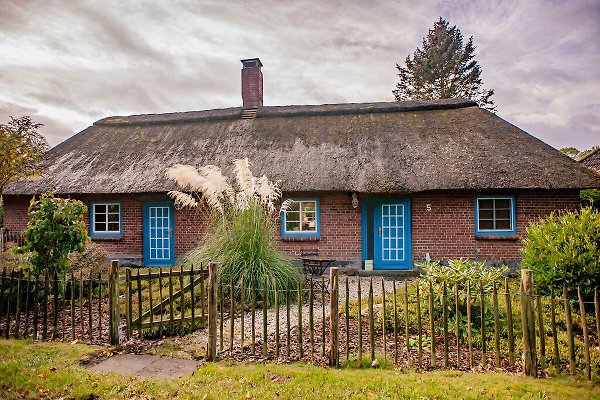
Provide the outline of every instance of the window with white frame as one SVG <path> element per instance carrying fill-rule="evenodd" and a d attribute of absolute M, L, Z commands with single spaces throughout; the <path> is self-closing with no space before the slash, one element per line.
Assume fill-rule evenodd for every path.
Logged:
<path fill-rule="evenodd" d="M 118 202 L 101 202 L 96 203 L 92 203 L 91 224 L 91 237 L 112 236 L 119 236 L 121 233 L 121 204 Z"/>
<path fill-rule="evenodd" d="M 515 198 L 512 196 L 480 196 L 476 198 L 476 233 L 480 235 L 490 234 L 497 235 L 512 235 L 516 234 L 516 217 Z"/>
<path fill-rule="evenodd" d="M 316 199 L 296 199 L 294 200 L 287 200 L 287 206 L 282 212 L 282 227 L 281 232 L 283 237 L 290 236 L 295 236 L 314 237 L 319 235 L 319 201 Z"/>

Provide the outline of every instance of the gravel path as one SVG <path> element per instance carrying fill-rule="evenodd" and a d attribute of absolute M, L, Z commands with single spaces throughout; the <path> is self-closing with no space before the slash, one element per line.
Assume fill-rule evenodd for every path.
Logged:
<path fill-rule="evenodd" d="M 383 292 L 381 277 L 364 277 L 352 276 L 348 277 L 349 297 L 351 301 L 358 299 L 358 286 L 359 280 L 361 287 L 361 299 L 367 299 L 371 278 L 373 281 L 373 292 L 375 297 L 381 296 Z M 184 349 L 204 348 L 208 340 L 208 331 L 203 329 L 177 339 L 178 344 L 182 345 Z M 326 293 L 325 304 L 325 314 L 323 318 L 323 305 L 320 291 L 315 291 L 314 310 L 315 324 L 320 324 L 323 320 L 328 321 L 329 313 L 328 295 Z M 271 335 L 275 333 L 276 308 L 268 308 L 267 313 L 267 334 Z M 262 338 L 263 330 L 263 320 L 262 309 L 257 309 L 255 317 L 255 334 L 257 339 Z M 250 341 L 251 336 L 252 313 L 247 311 L 244 315 L 244 342 Z M 298 326 L 298 306 L 295 302 L 290 308 L 290 330 Z M 279 307 L 280 332 L 287 331 L 286 304 Z M 225 317 L 223 323 L 223 338 L 225 347 L 228 347 L 230 336 L 230 318 Z M 241 316 L 234 318 L 234 338 L 237 343 L 241 337 Z M 340 281 L 340 291 L 339 298 L 340 310 L 345 301 L 345 288 L 346 276 L 341 276 Z M 309 304 L 303 304 L 302 313 L 303 324 L 308 324 Z M 383 280 L 386 294 L 393 292 L 393 285 L 391 281 Z M 404 287 L 404 282 L 397 282 L 397 291 Z"/>

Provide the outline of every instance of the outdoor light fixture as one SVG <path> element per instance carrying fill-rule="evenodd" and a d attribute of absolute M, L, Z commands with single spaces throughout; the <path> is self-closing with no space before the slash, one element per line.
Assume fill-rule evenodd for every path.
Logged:
<path fill-rule="evenodd" d="M 359 202 L 356 191 L 352 195 L 352 201 L 351 203 L 353 208 L 356 209 L 358 207 L 359 203 Z"/>

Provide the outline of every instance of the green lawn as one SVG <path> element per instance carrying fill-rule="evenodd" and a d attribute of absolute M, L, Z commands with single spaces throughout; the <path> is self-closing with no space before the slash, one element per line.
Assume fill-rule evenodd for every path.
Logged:
<path fill-rule="evenodd" d="M 573 399 L 600 398 L 600 386 L 563 377 L 540 380 L 498 373 L 475 374 L 451 371 L 426 373 L 406 372 L 389 369 L 359 369 L 345 368 L 333 370 L 301 364 L 290 365 L 221 363 L 206 364 L 192 376 L 174 380 L 143 379 L 90 371 L 81 365 L 82 361 L 105 349 L 93 346 L 63 343 L 39 343 L 17 340 L 0 340 L 0 397 L 15 398 L 125 398 L 129 399 L 152 398 L 204 398 L 208 399 L 273 398 L 295 399 L 310 398 L 346 398 L 359 399 L 382 398 L 450 399 L 458 398 Z"/>

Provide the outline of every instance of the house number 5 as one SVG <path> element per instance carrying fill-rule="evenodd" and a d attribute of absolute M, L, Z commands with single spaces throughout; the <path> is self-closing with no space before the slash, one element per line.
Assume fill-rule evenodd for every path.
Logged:
<path fill-rule="evenodd" d="M 426 208 L 429 213 L 432 209 L 432 208 L 431 204 L 426 204 Z"/>

